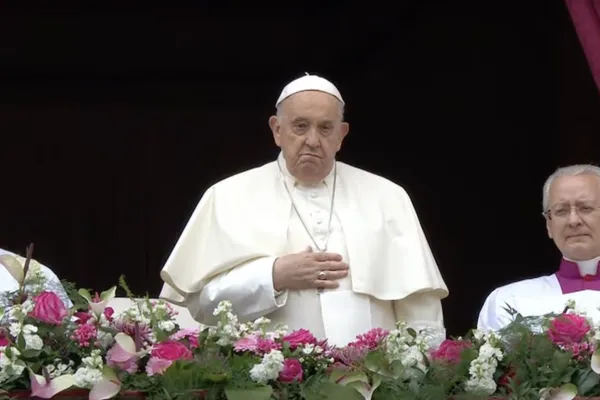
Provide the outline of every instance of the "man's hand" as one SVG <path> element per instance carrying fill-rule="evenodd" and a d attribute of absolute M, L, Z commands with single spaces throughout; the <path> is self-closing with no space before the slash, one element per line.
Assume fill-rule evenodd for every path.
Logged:
<path fill-rule="evenodd" d="M 313 252 L 310 247 L 303 252 L 286 255 L 279 258 L 275 261 L 273 269 L 273 282 L 275 291 L 292 290 L 299 290 L 315 288 L 329 289 L 333 289 L 339 286 L 338 280 L 348 276 L 348 264 L 342 262 L 342 255 L 331 253 Z"/>

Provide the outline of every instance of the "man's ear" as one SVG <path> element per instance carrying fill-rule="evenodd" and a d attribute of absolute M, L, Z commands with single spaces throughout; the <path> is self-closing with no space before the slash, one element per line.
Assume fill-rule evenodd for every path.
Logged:
<path fill-rule="evenodd" d="M 549 218 L 547 216 L 546 218 L 546 227 L 548 235 L 548 237 L 552 239 L 553 237 L 551 227 L 551 222 Z"/>
<path fill-rule="evenodd" d="M 338 149 L 338 152 L 341 148 L 342 143 L 344 139 L 347 135 L 349 131 L 349 123 L 345 122 L 342 122 L 340 128 L 340 138 L 337 151 Z"/>
<path fill-rule="evenodd" d="M 269 119 L 269 125 L 273 135 L 274 140 L 276 144 L 276 145 L 280 147 L 281 138 L 281 134 L 280 129 L 281 128 L 278 117 L 276 116 L 271 116 Z"/>

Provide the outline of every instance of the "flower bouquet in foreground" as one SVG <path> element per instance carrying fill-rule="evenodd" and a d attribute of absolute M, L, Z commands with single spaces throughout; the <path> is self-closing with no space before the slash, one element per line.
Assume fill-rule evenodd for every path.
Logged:
<path fill-rule="evenodd" d="M 288 331 L 285 327 L 272 327 L 268 319 L 262 318 L 250 323 L 240 323 L 228 301 L 221 302 L 214 312 L 218 323 L 206 329 L 181 329 L 175 321 L 175 310 L 166 302 L 134 297 L 122 278 L 119 285 L 131 300 L 131 307 L 117 314 L 109 305 L 117 290 L 116 286 L 99 294 L 83 289 L 70 291 L 70 301 L 65 303 L 49 286 L 29 250 L 27 258 L 0 255 L 0 262 L 20 284 L 17 292 L 7 295 L 0 319 L 0 397 L 30 397 L 49 398 L 63 396 L 103 399 L 134 396 L 155 399 L 203 398 L 221 400 L 300 400 L 335 399 L 350 400 L 503 399 L 568 400 L 583 396 L 600 396 L 600 355 L 597 351 L 600 329 L 572 304 L 568 304 L 563 313 L 525 319 L 516 313 L 513 324 L 496 333 L 472 331 L 462 338 L 441 341 L 433 330 L 415 331 L 402 321 L 391 331 L 375 329 L 358 336 L 355 341 L 344 347 L 336 347 L 316 338 L 307 330 Z"/>

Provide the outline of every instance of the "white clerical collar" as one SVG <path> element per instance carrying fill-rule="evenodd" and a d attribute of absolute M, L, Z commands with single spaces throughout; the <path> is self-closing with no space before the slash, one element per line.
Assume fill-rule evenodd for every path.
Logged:
<path fill-rule="evenodd" d="M 289 172 L 285 159 L 281 151 L 278 157 L 278 161 L 284 176 L 287 184 L 291 187 L 293 187 L 297 185 L 301 185 L 299 181 Z M 333 185 L 335 168 L 332 168 L 329 173 L 322 182 L 328 189 L 330 193 L 333 189 Z"/>
<path fill-rule="evenodd" d="M 589 260 L 579 261 L 572 260 L 564 256 L 562 257 L 566 260 L 577 264 L 580 272 L 581 276 L 590 275 L 596 275 L 598 267 L 598 263 L 600 262 L 600 255 L 594 258 Z"/>

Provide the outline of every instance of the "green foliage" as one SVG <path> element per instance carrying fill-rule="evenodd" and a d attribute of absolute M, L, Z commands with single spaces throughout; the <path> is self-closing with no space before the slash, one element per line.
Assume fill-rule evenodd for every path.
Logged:
<path fill-rule="evenodd" d="M 79 294 L 78 289 L 74 283 L 65 280 L 61 280 L 61 283 L 67 295 L 73 304 L 73 309 L 77 310 L 88 309 L 88 303 L 86 299 L 85 299 Z M 89 288 L 88 291 L 92 291 Z"/>

